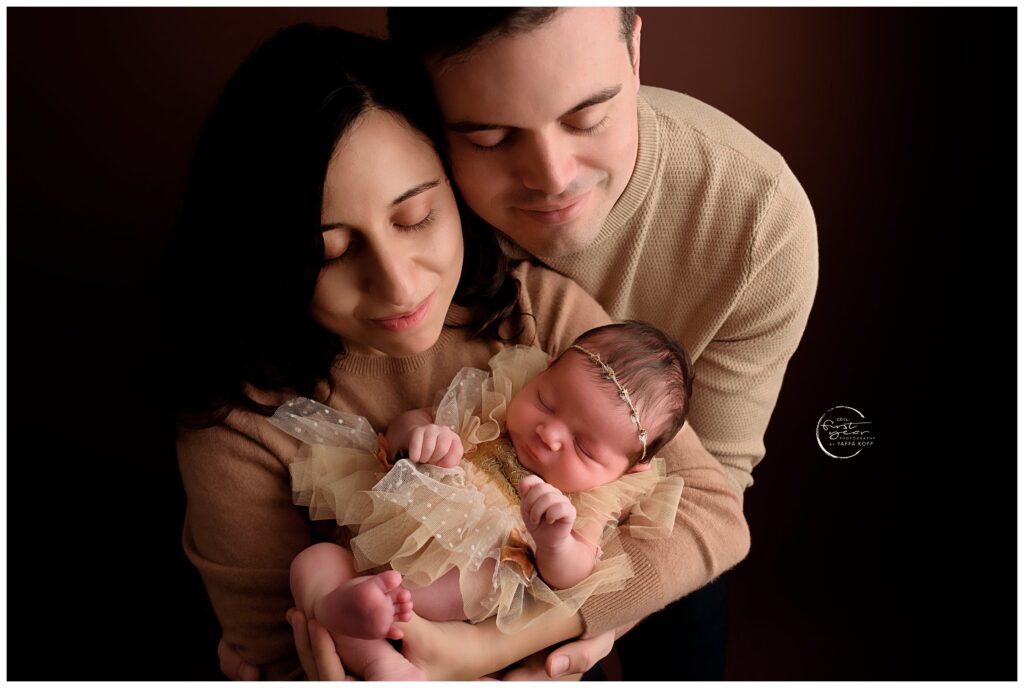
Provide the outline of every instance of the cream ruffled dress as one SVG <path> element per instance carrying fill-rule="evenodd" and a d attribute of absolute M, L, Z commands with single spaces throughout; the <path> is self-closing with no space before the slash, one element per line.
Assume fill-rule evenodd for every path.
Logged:
<path fill-rule="evenodd" d="M 388 470 L 378 436 L 365 418 L 341 412 L 302 397 L 282 405 L 269 422 L 304 442 L 291 468 L 294 503 L 309 507 L 311 519 L 334 519 L 354 534 L 349 543 L 358 570 L 370 572 L 393 568 L 403 574 L 407 588 L 428 586 L 453 568 L 458 568 L 466 619 L 475 623 L 496 614 L 499 629 L 513 633 L 546 620 L 575 613 L 590 595 L 622 589 L 634 572 L 618 540 L 620 522 L 632 538 L 653 539 L 670 535 L 684 482 L 677 476 L 666 476 L 663 458 L 654 458 L 651 470 L 626 475 L 607 485 L 568 496 L 578 513 L 574 530 L 599 548 L 593 573 L 572 588 L 556 590 L 545 584 L 533 565 L 533 540 L 521 517 L 516 484 L 529 472 L 519 464 L 504 428 L 508 402 L 530 379 L 544 370 L 548 361 L 545 351 L 517 345 L 503 350 L 489 360 L 490 372 L 466 367 L 455 377 L 437 406 L 434 422 L 452 428 L 461 438 L 465 453 L 461 466 L 450 468 L 414 464 L 403 458 Z"/>

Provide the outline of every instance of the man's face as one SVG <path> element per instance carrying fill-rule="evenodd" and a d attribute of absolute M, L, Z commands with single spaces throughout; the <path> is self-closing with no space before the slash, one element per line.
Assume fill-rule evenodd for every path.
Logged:
<path fill-rule="evenodd" d="M 577 252 L 593 240 L 629 180 L 635 164 L 638 144 L 637 93 L 639 86 L 639 18 L 633 34 L 634 62 L 630 62 L 627 46 L 620 36 L 618 8 L 573 8 L 559 10 L 552 20 L 530 31 L 506 37 L 441 64 L 429 65 L 446 125 L 455 180 L 466 201 L 482 217 L 535 255 L 554 258 Z"/>

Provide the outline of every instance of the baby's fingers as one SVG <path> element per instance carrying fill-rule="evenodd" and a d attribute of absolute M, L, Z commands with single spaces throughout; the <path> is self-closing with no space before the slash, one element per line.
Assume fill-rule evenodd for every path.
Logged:
<path fill-rule="evenodd" d="M 525 498 L 528 492 L 535 486 L 543 483 L 543 481 L 538 475 L 528 475 L 520 480 L 518 484 L 518 490 L 521 498 Z"/>
<path fill-rule="evenodd" d="M 530 518 L 532 523 L 538 524 L 546 511 L 564 499 L 563 495 L 556 491 L 542 493 L 530 507 Z"/>
<path fill-rule="evenodd" d="M 556 503 L 546 510 L 543 517 L 547 524 L 553 524 L 559 521 L 566 521 L 573 522 L 575 519 L 575 509 L 568 501 Z"/>
<path fill-rule="evenodd" d="M 437 465 L 444 467 L 452 467 L 456 466 L 461 462 L 463 455 L 463 449 L 460 438 L 457 436 L 453 435 L 451 443 L 446 453 L 438 460 Z"/>
<path fill-rule="evenodd" d="M 423 443 L 419 462 L 425 463 L 431 463 L 435 458 L 435 452 L 437 441 L 437 431 L 432 427 L 427 427 L 423 434 Z"/>
<path fill-rule="evenodd" d="M 409 460 L 415 463 L 419 462 L 422 452 L 424 434 L 424 430 L 421 426 L 413 430 L 410 435 L 408 452 L 409 454 Z"/>

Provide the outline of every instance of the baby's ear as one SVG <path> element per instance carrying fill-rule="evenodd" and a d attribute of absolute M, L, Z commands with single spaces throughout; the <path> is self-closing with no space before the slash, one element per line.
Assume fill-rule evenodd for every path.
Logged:
<path fill-rule="evenodd" d="M 652 467 L 650 462 L 645 463 L 639 462 L 630 467 L 626 472 L 627 474 L 643 472 L 648 470 Z"/>

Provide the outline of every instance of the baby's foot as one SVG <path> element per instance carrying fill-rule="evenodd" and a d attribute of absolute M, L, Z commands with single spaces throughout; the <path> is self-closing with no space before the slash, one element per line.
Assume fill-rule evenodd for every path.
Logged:
<path fill-rule="evenodd" d="M 366 639 L 401 638 L 402 632 L 393 624 L 397 621 L 409 621 L 412 615 L 413 606 L 411 594 L 407 589 L 399 587 L 402 581 L 402 575 L 396 571 L 387 571 L 377 575 L 355 579 L 330 595 L 329 603 L 334 607 L 332 617 L 344 620 L 344 628 L 338 629 L 346 636 Z"/>

